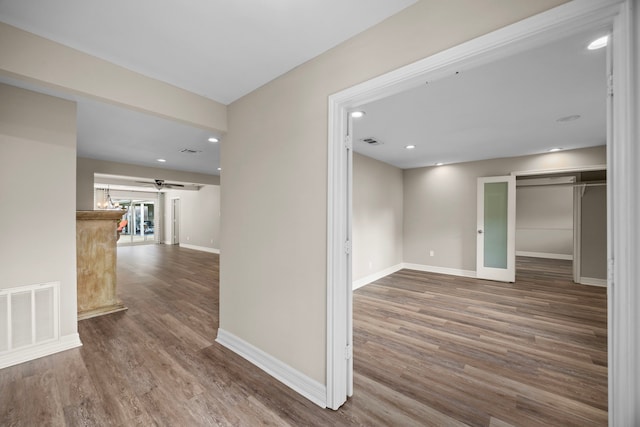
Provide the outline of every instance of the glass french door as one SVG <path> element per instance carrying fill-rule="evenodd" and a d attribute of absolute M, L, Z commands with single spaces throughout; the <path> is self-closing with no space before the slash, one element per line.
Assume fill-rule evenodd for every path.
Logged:
<path fill-rule="evenodd" d="M 477 197 L 477 263 L 476 270 L 478 278 L 492 280 L 511 282 L 515 282 L 515 176 L 510 176 L 478 178 Z"/>
<path fill-rule="evenodd" d="M 120 205 L 126 209 L 122 219 L 126 224 L 122 229 L 118 243 L 120 245 L 156 243 L 155 210 L 155 202 L 150 200 L 118 200 Z"/>

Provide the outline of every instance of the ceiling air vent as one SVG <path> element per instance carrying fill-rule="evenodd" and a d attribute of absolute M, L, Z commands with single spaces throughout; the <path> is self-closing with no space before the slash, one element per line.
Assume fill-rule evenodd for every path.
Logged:
<path fill-rule="evenodd" d="M 184 149 L 178 150 L 182 153 L 189 154 L 196 154 L 201 152 L 200 150 L 196 150 L 187 148 L 182 148 Z"/>
<path fill-rule="evenodd" d="M 360 140 L 368 145 L 374 146 L 375 145 L 380 145 L 383 143 L 372 137 L 367 137 L 369 138 L 364 138 Z"/>

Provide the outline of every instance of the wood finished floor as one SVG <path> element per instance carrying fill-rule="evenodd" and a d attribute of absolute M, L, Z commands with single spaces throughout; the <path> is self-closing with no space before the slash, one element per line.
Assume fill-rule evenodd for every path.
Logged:
<path fill-rule="evenodd" d="M 0 370 L 0 426 L 136 426 L 159 425 L 182 426 L 219 425 L 331 426 L 346 425 L 387 426 L 604 426 L 607 422 L 607 362 L 606 293 L 604 289 L 571 284 L 569 262 L 519 258 L 517 283 L 507 284 L 403 270 L 354 292 L 354 335 L 355 395 L 338 411 L 318 408 L 243 359 L 214 342 L 218 321 L 218 256 L 172 246 L 158 245 L 119 248 L 119 293 L 129 311 L 78 322 L 83 347 Z"/>

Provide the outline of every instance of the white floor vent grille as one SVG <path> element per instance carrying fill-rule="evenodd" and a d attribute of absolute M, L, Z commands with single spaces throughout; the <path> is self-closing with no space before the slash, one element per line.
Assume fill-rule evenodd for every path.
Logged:
<path fill-rule="evenodd" d="M 5 289 L 0 289 L 0 355 L 31 346 L 57 340 L 59 335 L 58 315 L 59 299 L 59 282 L 48 283 Z"/>

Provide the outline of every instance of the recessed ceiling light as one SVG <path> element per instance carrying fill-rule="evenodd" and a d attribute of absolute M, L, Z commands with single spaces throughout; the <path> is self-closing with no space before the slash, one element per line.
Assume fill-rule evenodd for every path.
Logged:
<path fill-rule="evenodd" d="M 220 167 L 218 167 L 217 170 L 220 171 L 223 169 Z"/>
<path fill-rule="evenodd" d="M 595 50 L 603 48 L 603 47 L 607 46 L 609 36 L 607 35 L 598 38 L 594 40 L 588 45 L 588 49 L 591 50 Z"/>
<path fill-rule="evenodd" d="M 409 150 L 414 149 L 417 147 L 414 145 L 408 145 L 404 147 Z"/>
<path fill-rule="evenodd" d="M 219 139 L 215 137 L 212 137 L 208 138 L 209 143 L 210 142 L 215 143 L 219 142 Z"/>
<path fill-rule="evenodd" d="M 158 161 L 156 162 L 160 162 L 162 163 L 166 162 L 166 159 L 158 158 L 160 159 L 155 159 Z"/>
<path fill-rule="evenodd" d="M 581 116 L 579 115 L 569 115 L 571 116 L 567 116 L 559 118 L 555 121 L 560 122 L 569 122 L 577 120 L 581 118 Z"/>
<path fill-rule="evenodd" d="M 355 111 L 351 112 L 351 117 L 354 118 L 362 118 L 365 114 L 365 112 L 363 111 Z"/>
<path fill-rule="evenodd" d="M 441 162 L 440 162 L 434 164 L 437 166 L 441 166 L 445 164 Z"/>
<path fill-rule="evenodd" d="M 555 148 L 549 149 L 548 152 L 555 152 L 560 151 L 563 149 L 558 147 L 557 147 Z"/>

